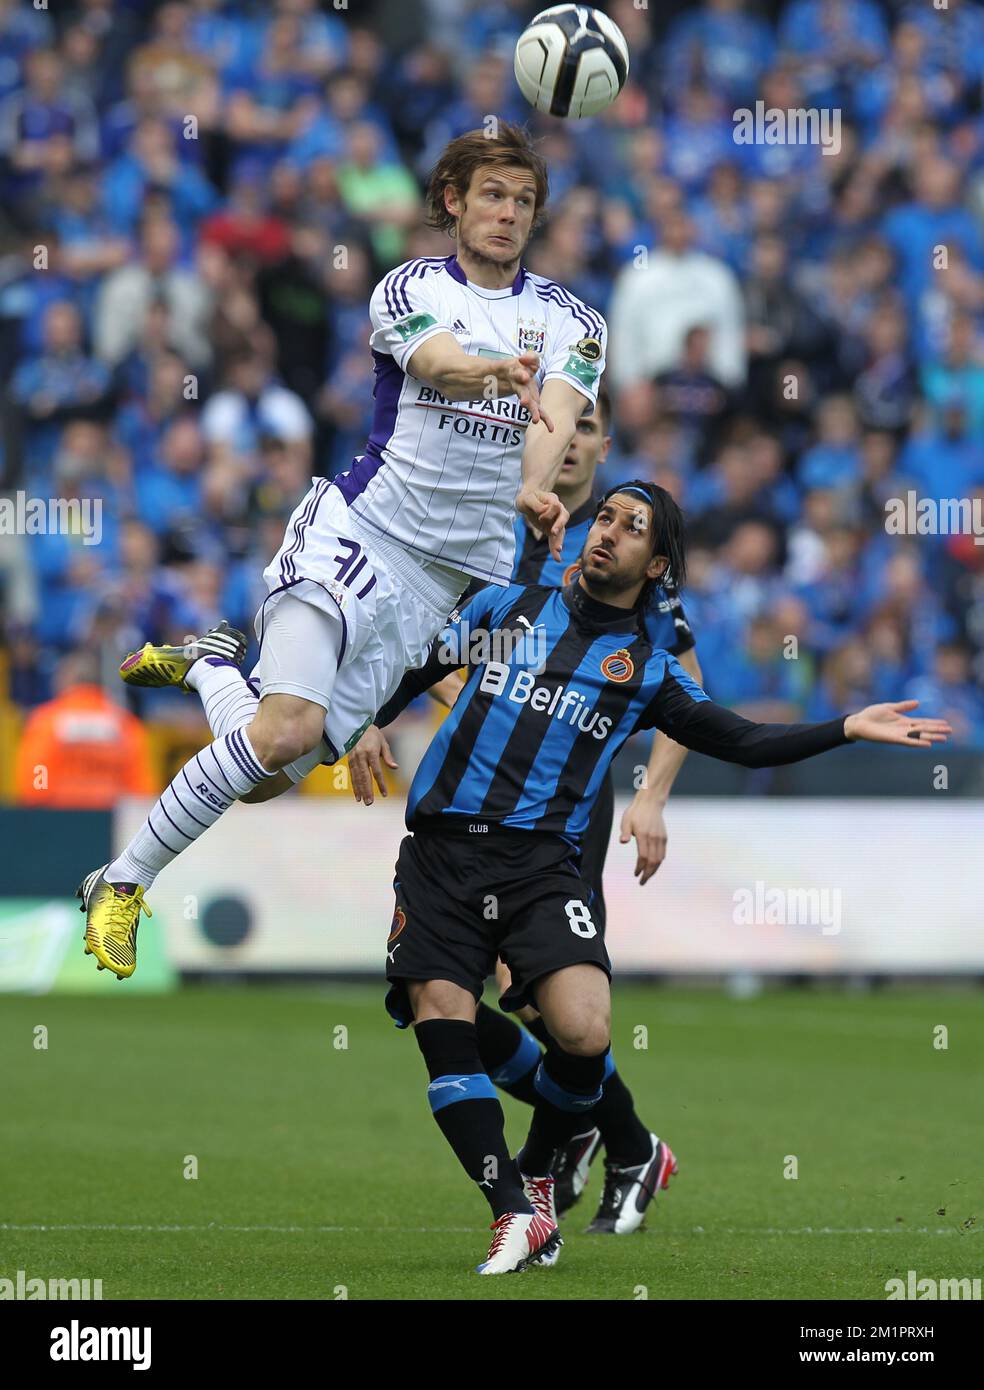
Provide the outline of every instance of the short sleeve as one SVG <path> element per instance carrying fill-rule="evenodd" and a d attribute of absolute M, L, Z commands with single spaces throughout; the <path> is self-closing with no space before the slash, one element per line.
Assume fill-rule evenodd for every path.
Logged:
<path fill-rule="evenodd" d="M 676 656 L 696 646 L 696 640 L 678 593 L 671 585 L 659 588 L 649 608 L 644 613 L 644 625 L 648 636 L 654 647 L 661 648 Z"/>
<path fill-rule="evenodd" d="M 388 273 L 376 287 L 370 299 L 369 312 L 373 331 L 370 338 L 370 347 L 376 352 L 392 356 L 401 370 L 405 371 L 409 357 L 426 341 L 440 332 L 452 332 L 437 289 L 435 269 L 431 263 L 409 262 Z"/>
<path fill-rule="evenodd" d="M 588 398 L 593 408 L 597 401 L 599 387 L 606 363 L 607 345 L 607 326 L 603 317 L 580 303 L 577 309 L 572 309 L 560 322 L 559 330 L 552 335 L 552 347 L 545 364 L 544 381 L 553 378 L 566 380 Z"/>
<path fill-rule="evenodd" d="M 668 654 L 663 678 L 652 699 L 641 713 L 636 725 L 635 730 L 660 728 L 674 739 L 673 727 L 683 727 L 696 707 L 706 702 L 710 703 L 706 692 L 680 664 L 674 656 Z"/>

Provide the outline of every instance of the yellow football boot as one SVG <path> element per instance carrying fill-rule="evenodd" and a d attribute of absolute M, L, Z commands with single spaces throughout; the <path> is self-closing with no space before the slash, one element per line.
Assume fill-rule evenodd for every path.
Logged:
<path fill-rule="evenodd" d="M 143 900 L 144 888 L 139 885 L 113 885 L 102 876 L 108 864 L 89 874 L 79 887 L 76 896 L 82 900 L 80 910 L 86 914 L 85 953 L 95 955 L 99 970 L 110 968 L 121 980 L 132 975 L 136 967 L 136 937 L 141 911 L 152 917 L 151 907 Z"/>
<path fill-rule="evenodd" d="M 240 666 L 246 654 L 247 642 L 245 635 L 224 620 L 200 638 L 194 639 L 184 646 L 155 646 L 148 642 L 142 649 L 127 656 L 120 667 L 120 675 L 124 682 L 134 686 L 151 687 L 175 686 L 187 693 L 190 689 L 184 680 L 193 663 L 201 657 L 213 656 Z"/>

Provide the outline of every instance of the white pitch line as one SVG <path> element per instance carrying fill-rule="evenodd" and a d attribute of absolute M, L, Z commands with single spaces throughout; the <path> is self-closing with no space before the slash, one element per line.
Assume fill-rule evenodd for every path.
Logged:
<path fill-rule="evenodd" d="M 415 1228 L 409 1227 L 358 1227 L 331 1225 L 306 1226 L 208 1224 L 200 1225 L 98 1224 L 22 1224 L 0 1223 L 0 1231 L 21 1232 L 63 1232 L 108 1231 L 156 1233 L 215 1232 L 291 1234 L 317 1234 L 336 1233 L 361 1234 L 475 1234 L 476 1227 Z M 937 1228 L 908 1228 L 903 1225 L 895 1225 L 885 1228 L 862 1227 L 858 1228 L 706 1228 L 699 1226 L 683 1230 L 666 1227 L 653 1228 L 654 1232 L 666 1237 L 678 1237 L 682 1235 L 801 1236 L 827 1235 L 842 1236 L 899 1234 L 945 1236 L 968 1234 L 955 1227 Z"/>

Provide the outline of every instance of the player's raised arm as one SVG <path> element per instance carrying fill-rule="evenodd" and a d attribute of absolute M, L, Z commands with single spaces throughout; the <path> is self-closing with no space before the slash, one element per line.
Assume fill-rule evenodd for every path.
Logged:
<path fill-rule="evenodd" d="M 659 690 L 639 725 L 655 724 L 680 744 L 713 757 L 749 767 L 777 766 L 803 760 L 854 741 L 880 742 L 925 748 L 944 741 L 952 731 L 947 721 L 912 717 L 905 712 L 915 708 L 917 701 L 870 706 L 860 712 L 821 723 L 787 724 L 755 723 L 710 700 L 672 658 Z"/>
<path fill-rule="evenodd" d="M 542 424 L 532 422 L 528 427 L 522 462 L 522 484 L 516 499 L 516 509 L 535 530 L 548 535 L 551 554 L 559 561 L 569 513 L 552 489 L 577 428 L 577 421 L 590 405 L 583 393 L 561 378 L 550 378 L 543 383 L 542 399 L 555 425 L 550 433 Z"/>
<path fill-rule="evenodd" d="M 510 358 L 495 358 L 466 353 L 451 333 L 434 334 L 414 351 L 407 364 L 407 372 L 437 389 L 448 401 L 462 401 L 515 396 L 530 413 L 531 421 L 551 432 L 554 427 L 551 419 L 542 408 L 536 374 L 541 361 L 536 353 L 526 353 Z"/>

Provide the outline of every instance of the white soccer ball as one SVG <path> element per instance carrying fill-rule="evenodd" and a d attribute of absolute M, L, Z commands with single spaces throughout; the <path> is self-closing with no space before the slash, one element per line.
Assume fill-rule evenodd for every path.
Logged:
<path fill-rule="evenodd" d="M 619 26 L 598 10 L 585 5 L 561 4 L 540 12 L 523 32 L 516 45 L 514 69 L 518 84 L 525 98 L 538 110 L 560 117 L 582 118 L 595 115 L 613 102 L 624 86 L 629 68 L 628 47 Z"/>

